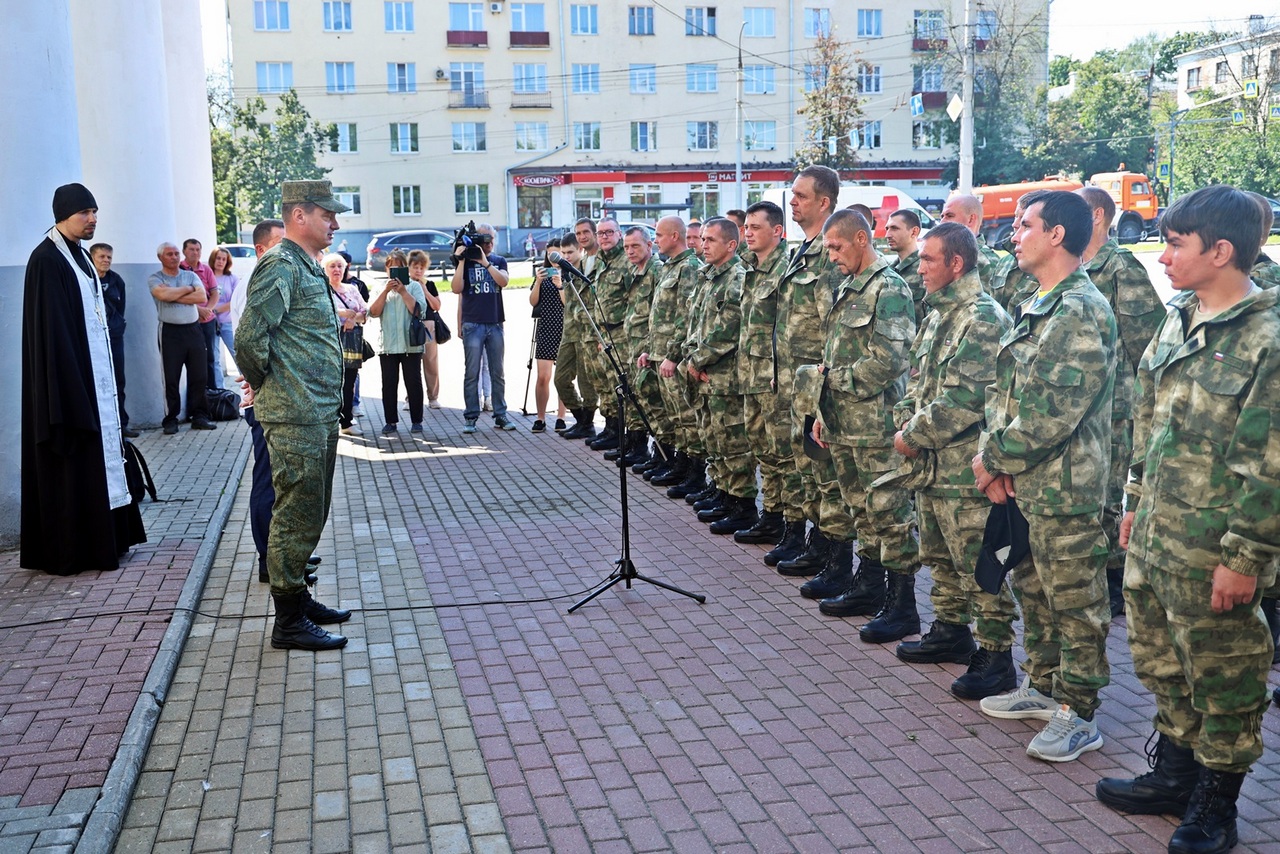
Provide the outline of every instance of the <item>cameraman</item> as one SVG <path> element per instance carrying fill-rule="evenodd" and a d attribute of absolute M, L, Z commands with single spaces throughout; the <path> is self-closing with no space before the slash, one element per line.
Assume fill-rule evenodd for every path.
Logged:
<path fill-rule="evenodd" d="M 508 420 L 505 396 L 503 323 L 505 318 L 501 292 L 509 282 L 506 259 L 492 252 L 496 232 L 492 226 L 486 223 L 477 227 L 470 224 L 458 233 L 453 254 L 456 264 L 451 283 L 452 292 L 461 295 L 461 334 L 464 350 L 465 373 L 464 377 L 465 425 L 463 433 L 474 433 L 481 410 L 478 390 L 481 353 L 486 354 L 491 385 L 495 428 L 502 430 L 515 430 L 515 425 Z"/>

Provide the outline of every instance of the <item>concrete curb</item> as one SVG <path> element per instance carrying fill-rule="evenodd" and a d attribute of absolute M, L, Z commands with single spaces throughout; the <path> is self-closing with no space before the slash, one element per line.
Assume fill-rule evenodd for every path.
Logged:
<path fill-rule="evenodd" d="M 75 849 L 76 854 L 111 854 L 117 841 L 169 688 L 179 663 L 206 583 L 248 459 L 251 445 L 246 436 L 210 521 L 176 605 L 176 610 L 161 643 L 125 729 L 120 746 L 112 763 L 98 799 L 90 813 Z"/>

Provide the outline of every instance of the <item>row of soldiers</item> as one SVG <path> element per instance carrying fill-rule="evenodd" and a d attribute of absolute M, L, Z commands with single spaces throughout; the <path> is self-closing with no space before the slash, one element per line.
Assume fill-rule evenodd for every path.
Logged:
<path fill-rule="evenodd" d="M 1059 763 L 1103 746 L 1094 716 L 1109 675 L 1105 644 L 1113 607 L 1106 587 L 1124 578 L 1136 667 L 1157 698 L 1158 762 L 1152 775 L 1098 783 L 1099 800 L 1126 811 L 1186 814 L 1169 850 L 1218 851 L 1234 845 L 1234 805 L 1243 771 L 1260 753 L 1259 722 L 1274 644 L 1259 603 L 1274 581 L 1279 492 L 1268 390 L 1258 392 L 1260 413 L 1213 397 L 1248 394 L 1249 370 L 1270 357 L 1267 348 L 1230 331 L 1210 357 L 1177 369 L 1191 379 L 1192 392 L 1164 407 L 1161 384 L 1216 331 L 1243 312 L 1229 308 L 1200 318 L 1208 301 L 1196 284 L 1225 269 L 1237 272 L 1260 324 L 1276 323 L 1277 267 L 1257 251 L 1269 228 L 1270 208 L 1228 187 L 1200 192 L 1235 194 L 1225 201 L 1192 196 L 1169 212 L 1170 248 L 1162 258 L 1176 288 L 1194 292 L 1167 313 L 1138 260 L 1108 237 L 1115 204 L 1102 189 L 1030 193 L 1019 202 L 1011 255 L 1001 258 L 978 244 L 981 203 L 964 195 L 949 200 L 941 224 L 919 240 L 919 221 L 911 211 L 896 211 L 885 225 L 891 256 L 875 250 L 870 211 L 833 210 L 840 183 L 832 169 L 810 166 L 792 184 L 791 215 L 806 238 L 788 255 L 781 208 L 763 201 L 748 208 L 742 224 L 718 217 L 700 225 L 701 261 L 687 245 L 685 224 L 673 216 L 658 222 L 657 243 L 666 265 L 646 254 L 647 234 L 633 229 L 618 248 L 615 222 L 602 220 L 585 299 L 609 347 L 582 336 L 580 352 L 598 391 L 616 385 L 606 349 L 618 355 L 661 449 L 646 461 L 646 430 L 637 412 L 595 442 L 693 505 L 715 533 L 774 546 L 763 559 L 787 576 L 812 576 L 799 590 L 827 615 L 873 617 L 858 633 L 868 643 L 899 641 L 921 631 L 913 580 L 922 563 L 932 567 L 934 623 L 921 639 L 898 644 L 902 660 L 968 664 L 951 689 L 995 718 L 1046 720 L 1026 752 Z M 1024 623 L 1025 677 L 1018 683 L 1012 657 L 1015 600 L 1003 582 L 982 590 L 973 576 L 993 509 L 1016 518 L 1028 555 L 1010 575 Z M 1204 621 L 1232 612 L 1221 649 L 1203 650 Z M 1193 241 L 1206 269 L 1182 273 L 1176 245 Z M 1196 409 L 1197 445 L 1160 420 L 1184 418 Z M 1229 508 L 1241 491 L 1253 498 L 1233 539 Z M 1204 599 L 1190 627 L 1168 616 L 1194 596 Z M 1205 221 L 1225 203 L 1232 217 L 1224 224 Z M 1221 596 L 1215 564 L 1232 579 Z M 1147 472 L 1147 460 L 1159 447 L 1161 468 Z M 607 417 L 616 404 L 597 394 Z M 757 515 L 757 467 L 764 513 Z M 594 414 L 578 405 L 579 425 Z"/>

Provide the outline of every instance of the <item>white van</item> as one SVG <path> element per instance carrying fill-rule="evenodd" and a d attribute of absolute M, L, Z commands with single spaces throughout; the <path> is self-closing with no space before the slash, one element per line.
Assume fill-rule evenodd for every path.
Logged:
<path fill-rule="evenodd" d="M 884 237 L 884 227 L 890 214 L 904 207 L 915 212 L 921 219 L 921 236 L 936 224 L 936 220 L 913 199 L 901 190 L 884 186 L 842 185 L 836 209 L 845 208 L 853 204 L 863 204 L 870 208 L 876 216 L 875 237 Z M 795 244 L 804 241 L 803 231 L 791 218 L 789 205 L 792 193 L 789 187 L 764 190 L 761 201 L 769 201 L 779 205 L 783 209 L 787 224 L 786 238 L 788 243 Z"/>

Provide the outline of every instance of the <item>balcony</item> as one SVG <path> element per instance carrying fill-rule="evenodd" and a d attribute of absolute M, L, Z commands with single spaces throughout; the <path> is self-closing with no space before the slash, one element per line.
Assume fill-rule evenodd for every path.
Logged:
<path fill-rule="evenodd" d="M 488 31 L 451 30 L 446 32 L 447 46 L 452 47 L 488 48 Z"/>
<path fill-rule="evenodd" d="M 552 107 L 552 93 L 548 92 L 512 92 L 511 99 L 511 108 L 516 109 L 548 109 Z"/>
<path fill-rule="evenodd" d="M 449 94 L 449 109 L 486 109 L 490 107 L 488 94 L 487 90 L 466 89 L 468 90 L 452 90 Z"/>
<path fill-rule="evenodd" d="M 912 94 L 920 94 L 922 98 L 924 109 L 933 109 L 944 108 L 948 101 L 948 93 L 945 91 L 923 91 Z"/>
<path fill-rule="evenodd" d="M 512 48 L 550 48 L 550 37 L 549 32 L 521 32 L 513 31 L 509 33 L 510 38 L 509 45 Z"/>
<path fill-rule="evenodd" d="M 913 37 L 912 44 L 912 50 L 915 52 L 945 51 L 948 46 L 948 40 L 944 37 L 930 37 L 928 31 L 916 31 Z"/>

